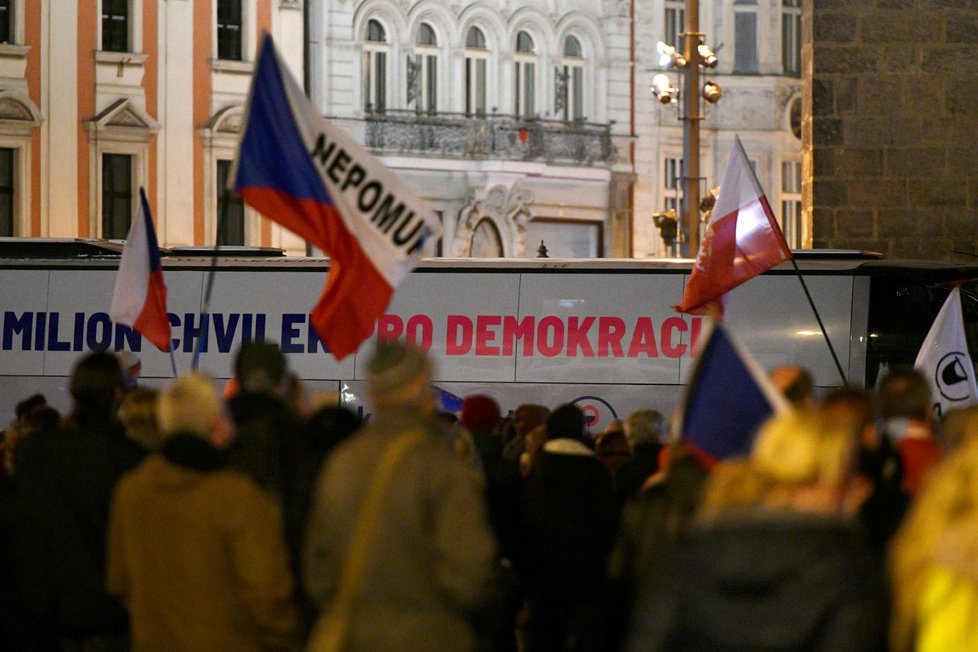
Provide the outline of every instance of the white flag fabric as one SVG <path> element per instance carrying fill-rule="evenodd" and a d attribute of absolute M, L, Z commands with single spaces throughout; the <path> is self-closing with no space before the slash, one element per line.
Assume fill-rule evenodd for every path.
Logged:
<path fill-rule="evenodd" d="M 932 398 L 935 404 L 940 404 L 940 414 L 945 415 L 950 410 L 966 407 L 978 403 L 978 390 L 976 386 L 974 367 L 968 350 L 963 321 L 960 288 L 955 287 L 940 310 L 917 356 L 914 367 L 926 377 L 931 386 Z"/>

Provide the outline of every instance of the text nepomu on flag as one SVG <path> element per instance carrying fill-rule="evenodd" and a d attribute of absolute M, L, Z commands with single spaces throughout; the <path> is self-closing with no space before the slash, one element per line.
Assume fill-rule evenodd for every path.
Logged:
<path fill-rule="evenodd" d="M 395 288 L 440 234 L 440 220 L 422 199 L 362 146 L 319 114 L 277 54 L 272 38 L 266 34 L 259 54 L 247 109 L 234 180 L 235 189 L 245 201 L 267 217 L 288 228 L 330 256 L 328 283 L 310 315 L 313 328 L 338 360 L 355 351 L 370 334 L 374 323 L 389 303 Z"/>

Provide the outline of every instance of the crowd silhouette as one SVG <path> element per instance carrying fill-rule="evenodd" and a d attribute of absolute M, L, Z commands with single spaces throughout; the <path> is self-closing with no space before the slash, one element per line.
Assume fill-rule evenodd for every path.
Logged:
<path fill-rule="evenodd" d="M 255 341 L 237 351 L 234 381 L 223 387 L 197 373 L 174 379 L 158 390 L 138 386 L 116 354 L 91 353 L 78 360 L 68 384 L 73 407 L 63 416 L 39 394 L 23 398 L 3 436 L 0 503 L 0 649 L 61 652 L 282 650 L 345 651 L 595 652 L 681 650 L 854 650 L 906 652 L 978 649 L 978 407 L 935 418 L 927 382 L 914 370 L 894 369 L 871 390 L 846 388 L 818 395 L 808 372 L 788 364 L 769 371 L 769 378 L 792 406 L 760 427 L 748 456 L 711 460 L 669 429 L 665 415 L 643 408 L 593 433 L 576 405 L 501 405 L 486 393 L 466 396 L 458 413 L 441 412 L 432 385 L 432 360 L 420 349 L 398 342 L 378 342 L 366 367 L 366 394 L 372 412 L 366 421 L 333 401 L 313 400 L 276 345 Z"/>

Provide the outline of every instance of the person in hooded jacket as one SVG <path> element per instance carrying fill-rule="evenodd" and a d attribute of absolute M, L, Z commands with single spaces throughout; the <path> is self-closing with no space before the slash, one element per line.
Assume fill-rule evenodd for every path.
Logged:
<path fill-rule="evenodd" d="M 568 404 L 554 410 L 547 422 L 547 440 L 537 454 L 522 490 L 521 517 L 524 551 L 517 569 L 526 584 L 530 612 L 524 633 L 528 652 L 575 650 L 604 650 L 605 604 L 607 585 L 606 569 L 609 555 L 617 533 L 619 509 L 612 478 L 591 449 L 584 444 L 584 415 L 578 407 Z"/>
<path fill-rule="evenodd" d="M 869 486 L 855 475 L 855 433 L 831 425 L 816 411 L 802 409 L 773 418 L 760 429 L 749 459 L 721 464 L 708 481 L 698 519 L 666 554 L 653 590 L 633 620 L 626 648 L 629 652 L 667 651 L 766 650 L 885 650 L 886 594 L 879 561 L 863 539 L 854 515 Z"/>

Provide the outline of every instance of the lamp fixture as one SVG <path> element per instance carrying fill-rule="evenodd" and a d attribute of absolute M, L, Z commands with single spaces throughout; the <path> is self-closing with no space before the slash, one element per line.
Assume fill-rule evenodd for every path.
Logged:
<path fill-rule="evenodd" d="M 680 93 L 679 89 L 672 85 L 670 78 L 666 75 L 661 73 L 653 77 L 650 89 L 652 93 L 658 100 L 661 104 L 668 104 L 677 101 Z"/>
<path fill-rule="evenodd" d="M 723 93 L 722 88 L 715 82 L 711 81 L 707 81 L 702 88 L 702 95 L 703 99 L 712 104 L 717 102 L 722 97 Z"/>
<path fill-rule="evenodd" d="M 657 41 L 656 49 L 660 56 L 659 61 L 659 67 L 667 69 L 674 67 L 680 69 L 687 67 L 687 59 L 672 46 L 662 41 Z"/>
<path fill-rule="evenodd" d="M 702 67 L 712 69 L 716 67 L 718 60 L 712 49 L 707 45 L 701 42 L 698 46 L 698 52 L 700 60 L 700 64 Z"/>

